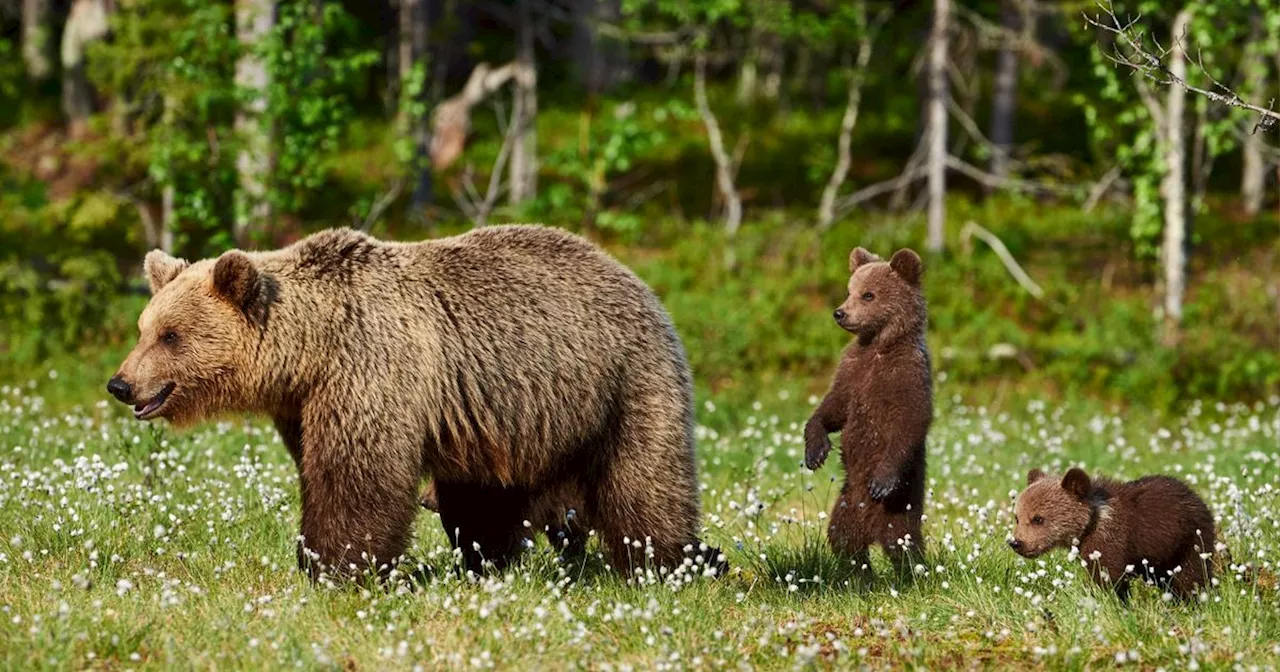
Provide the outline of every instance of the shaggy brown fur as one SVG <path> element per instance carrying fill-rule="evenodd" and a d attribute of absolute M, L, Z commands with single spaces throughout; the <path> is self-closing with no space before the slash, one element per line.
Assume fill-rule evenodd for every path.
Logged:
<path fill-rule="evenodd" d="M 523 521 L 530 523 L 523 536 L 531 543 L 538 532 L 545 534 L 552 548 L 566 557 L 580 556 L 584 551 L 590 527 L 583 512 L 584 496 L 575 483 L 565 482 L 543 492 L 531 502 Z M 432 480 L 423 490 L 420 499 L 421 506 L 430 511 L 439 513 L 439 499 L 435 484 Z"/>
<path fill-rule="evenodd" d="M 1028 486 L 1019 496 L 1015 506 L 1016 530 L 1008 545 L 1021 555 L 1032 559 L 1050 550 L 1078 545 L 1080 556 L 1098 585 L 1111 585 L 1122 599 L 1127 599 L 1130 580 L 1135 577 L 1165 585 L 1178 597 L 1188 598 L 1209 583 L 1211 576 L 1209 557 L 1215 550 L 1214 518 L 1206 505 L 1190 488 L 1174 477 L 1149 476 L 1125 483 L 1101 478 L 1091 479 L 1082 469 L 1072 468 L 1060 480 L 1048 477 L 1038 469 L 1028 473 Z"/>
<path fill-rule="evenodd" d="M 699 507 L 694 455 L 691 380 L 683 347 L 665 311 L 648 287 L 626 268 L 577 235 L 538 226 L 494 226 L 450 238 L 411 244 L 382 242 L 352 230 L 323 231 L 278 252 L 233 252 L 192 264 L 152 251 L 145 261 L 154 296 L 139 320 L 140 341 L 112 381 L 112 394 L 136 406 L 139 418 L 166 417 L 180 426 L 226 411 L 270 414 L 299 469 L 302 493 L 303 563 L 315 574 L 316 562 L 345 572 L 395 560 L 406 548 L 424 474 L 435 478 L 442 524 L 472 570 L 488 560 L 502 567 L 520 551 L 524 518 L 541 493 L 569 486 L 582 493 L 582 513 L 591 520 L 620 571 L 644 562 L 644 553 L 624 541 L 651 539 L 657 564 L 680 563 L 685 545 L 698 543 Z"/>
<path fill-rule="evenodd" d="M 868 547 L 878 543 L 900 570 L 905 569 L 911 555 L 922 548 L 921 519 L 925 488 L 925 442 L 932 419 L 932 393 L 930 359 L 925 341 L 926 307 L 921 290 L 922 261 L 912 250 L 899 250 L 888 263 L 858 247 L 850 256 L 849 297 L 835 313 L 837 323 L 858 338 L 845 352 L 830 389 L 805 427 L 806 465 L 815 471 L 823 464 L 831 448 L 828 433 L 841 430 L 841 458 L 847 477 L 831 515 L 828 534 L 833 549 L 852 558 L 856 567 L 869 571 Z"/>

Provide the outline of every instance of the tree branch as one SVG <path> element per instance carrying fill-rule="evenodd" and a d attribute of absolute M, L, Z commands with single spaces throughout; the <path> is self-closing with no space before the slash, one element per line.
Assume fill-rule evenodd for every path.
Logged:
<path fill-rule="evenodd" d="M 1267 123 L 1258 125 L 1265 129 L 1280 121 L 1280 113 L 1245 101 L 1241 96 L 1212 76 L 1205 67 L 1202 59 L 1197 62 L 1186 56 L 1186 49 L 1180 48 L 1185 35 L 1174 34 L 1173 38 L 1176 44 L 1170 48 L 1163 48 L 1157 39 L 1152 38 L 1153 49 L 1146 46 L 1146 36 L 1136 28 L 1141 16 L 1123 22 L 1115 15 L 1111 0 L 1094 0 L 1100 12 L 1091 17 L 1086 11 L 1083 16 L 1088 24 L 1113 35 L 1131 51 L 1132 55 L 1126 55 L 1118 48 L 1114 49 L 1114 54 L 1105 54 L 1108 59 L 1121 66 L 1131 69 L 1145 78 L 1165 86 L 1176 86 L 1226 106 L 1244 109 L 1258 113 Z M 1196 86 L 1187 81 L 1187 77 L 1176 74 L 1164 60 L 1171 57 L 1195 64 L 1202 74 L 1212 82 L 1212 90 Z M 1148 90 L 1143 97 L 1149 109 L 1154 98 Z"/>

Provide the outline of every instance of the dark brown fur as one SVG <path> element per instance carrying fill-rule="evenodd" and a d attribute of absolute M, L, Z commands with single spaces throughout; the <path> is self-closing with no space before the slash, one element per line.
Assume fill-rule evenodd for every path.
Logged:
<path fill-rule="evenodd" d="M 1055 548 L 1068 548 L 1077 543 L 1080 556 L 1099 585 L 1113 587 L 1122 599 L 1127 599 L 1130 581 L 1135 577 L 1165 585 L 1178 597 L 1189 598 L 1211 581 L 1210 556 L 1215 550 L 1214 519 L 1206 504 L 1184 483 L 1168 476 L 1148 476 L 1125 483 L 1102 478 L 1091 479 L 1082 469 L 1072 468 L 1060 480 L 1047 477 L 1039 469 L 1028 473 L 1028 487 L 1019 495 L 1016 505 L 1016 530 L 1009 546 L 1025 557 L 1036 557 Z"/>
<path fill-rule="evenodd" d="M 573 483 L 563 483 L 558 486 L 547 490 L 531 501 L 524 520 L 530 524 L 525 529 L 525 538 L 532 543 L 537 533 L 544 533 L 553 550 L 567 557 L 579 556 L 584 552 L 590 528 L 583 510 L 584 495 Z M 430 511 L 439 513 L 439 498 L 435 483 L 431 480 L 423 490 L 420 498 L 421 506 Z"/>
<path fill-rule="evenodd" d="M 846 351 L 828 393 L 805 426 L 806 465 L 816 471 L 823 463 L 831 447 L 828 433 L 841 430 L 841 459 L 847 476 L 831 515 L 827 536 L 834 550 L 853 559 L 854 565 L 869 570 L 868 547 L 878 543 L 901 571 L 913 555 L 922 549 L 921 519 L 925 488 L 925 442 L 932 419 L 932 392 L 930 358 L 925 341 L 926 309 L 920 285 L 923 263 L 912 250 L 900 250 L 887 264 L 859 247 L 850 255 L 849 297 L 836 313 L 838 324 L 858 337 Z"/>
<path fill-rule="evenodd" d="M 315 571 L 316 562 L 343 572 L 392 561 L 405 550 L 423 476 L 435 478 L 442 524 L 472 570 L 486 559 L 501 567 L 513 559 L 522 545 L 525 516 L 544 493 L 568 488 L 581 493 L 581 513 L 592 522 L 620 571 L 644 562 L 644 552 L 623 541 L 651 539 L 657 564 L 678 563 L 686 545 L 698 543 L 699 507 L 694 455 L 691 379 L 682 345 L 657 297 L 634 274 L 589 243 L 561 230 L 532 226 L 494 226 L 451 238 L 412 244 L 383 242 L 351 230 L 324 231 L 277 252 L 234 252 L 192 264 L 155 251 L 146 258 L 154 296 L 139 320 L 140 341 L 118 372 L 130 404 L 163 399 L 157 410 L 140 414 L 186 424 L 225 412 L 259 412 L 271 415 L 299 469 L 302 493 L 303 564 Z"/>

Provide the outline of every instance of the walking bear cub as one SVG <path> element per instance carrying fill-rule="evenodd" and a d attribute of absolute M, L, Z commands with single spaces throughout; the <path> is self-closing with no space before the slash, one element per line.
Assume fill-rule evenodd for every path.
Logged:
<path fill-rule="evenodd" d="M 849 297 L 834 314 L 837 324 L 857 337 L 845 352 L 830 389 L 805 426 L 806 464 L 813 471 L 822 466 L 831 448 L 828 433 L 841 431 L 841 459 L 847 476 L 830 518 L 827 535 L 834 551 L 852 558 L 855 567 L 869 573 L 869 546 L 879 543 L 899 571 L 906 568 L 913 553 L 922 549 L 921 522 L 925 488 L 925 444 L 933 413 L 930 359 L 925 340 L 926 306 L 921 289 L 922 261 L 915 252 L 903 248 L 887 262 L 859 247 L 850 254 Z"/>
<path fill-rule="evenodd" d="M 299 562 L 314 575 L 321 568 L 346 573 L 394 562 L 407 548 L 422 477 L 432 475 L 442 525 L 470 569 L 510 563 L 524 546 L 526 518 L 570 491 L 601 538 L 614 567 L 625 572 L 647 562 L 671 567 L 684 561 L 690 546 L 722 568 L 718 551 L 700 547 L 691 376 L 682 344 L 657 296 L 630 271 L 589 242 L 562 230 L 533 226 L 493 226 L 450 238 L 414 243 L 383 242 L 353 230 L 322 231 L 278 252 L 230 252 L 192 264 L 154 250 L 144 263 L 153 295 L 139 320 L 139 341 L 107 388 L 142 420 L 161 417 L 182 425 L 227 412 L 255 412 L 271 416 L 299 470 L 302 506 Z"/>
<path fill-rule="evenodd" d="M 1167 476 L 1148 476 L 1124 483 L 1102 478 L 1091 479 L 1081 468 L 1071 468 L 1059 481 L 1036 469 L 1028 473 L 1028 486 L 1019 496 L 1015 506 L 1016 530 L 1008 545 L 1024 557 L 1034 558 L 1052 549 L 1076 546 L 1095 583 L 1112 586 L 1123 601 L 1128 597 L 1130 580 L 1136 577 L 1162 585 L 1181 598 L 1188 598 L 1211 582 L 1210 556 L 1215 550 L 1214 518 L 1205 503 L 1183 482 Z"/>

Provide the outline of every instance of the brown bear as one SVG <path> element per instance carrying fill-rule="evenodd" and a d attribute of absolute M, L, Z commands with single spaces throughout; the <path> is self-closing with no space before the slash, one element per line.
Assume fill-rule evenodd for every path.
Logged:
<path fill-rule="evenodd" d="M 921 287 L 923 265 L 919 255 L 908 249 L 900 250 L 887 262 L 859 247 L 850 254 L 849 297 L 833 315 L 838 325 L 855 335 L 857 340 L 846 349 L 829 391 L 805 426 L 806 466 L 814 471 L 821 467 L 831 448 L 829 432 L 841 431 L 841 458 L 846 476 L 827 529 L 833 550 L 852 559 L 855 567 L 870 574 L 868 547 L 879 543 L 899 571 L 908 569 L 911 556 L 922 550 L 921 518 L 925 491 L 926 439 L 932 420 L 932 381 L 930 357 L 925 340 L 926 306 Z"/>
<path fill-rule="evenodd" d="M 544 533 L 553 550 L 567 558 L 576 558 L 584 552 L 590 528 L 582 511 L 584 499 L 580 490 L 574 483 L 566 482 L 545 491 L 532 501 L 524 519 L 529 524 L 525 531 L 525 539 L 532 544 L 537 533 Z M 419 497 L 422 508 L 439 513 L 439 500 L 435 482 L 430 481 Z"/>
<path fill-rule="evenodd" d="M 1038 468 L 1028 472 L 1028 487 L 1018 496 L 1015 506 L 1015 532 L 1008 545 L 1023 557 L 1034 558 L 1054 548 L 1078 546 L 1079 555 L 1096 584 L 1112 586 L 1122 601 L 1128 599 L 1131 578 L 1137 577 L 1167 587 L 1178 598 L 1189 598 L 1211 581 L 1210 555 L 1215 551 L 1214 517 L 1206 505 L 1185 483 L 1168 476 L 1148 476 L 1124 483 L 1102 478 L 1091 479 L 1082 469 L 1072 467 L 1060 480 L 1048 477 Z"/>
<path fill-rule="evenodd" d="M 107 387 L 141 419 L 163 417 L 180 426 L 223 412 L 255 412 L 270 415 L 299 469 L 302 499 L 300 561 L 314 576 L 321 567 L 349 573 L 395 561 L 406 549 L 423 476 L 434 477 L 442 525 L 470 571 L 513 561 L 523 545 L 523 520 L 541 494 L 569 486 L 582 494 L 582 511 L 602 538 L 614 567 L 622 571 L 649 562 L 667 566 L 682 562 L 688 547 L 701 548 L 704 559 L 723 561 L 718 551 L 698 545 L 699 497 L 694 450 L 691 378 L 683 346 L 658 298 L 630 271 L 586 240 L 555 228 L 519 225 L 485 227 L 462 235 L 418 243 L 383 242 L 347 228 L 320 232 L 276 252 L 230 252 L 192 264 L 154 250 L 144 266 L 154 295 L 139 319 L 140 340 Z"/>

